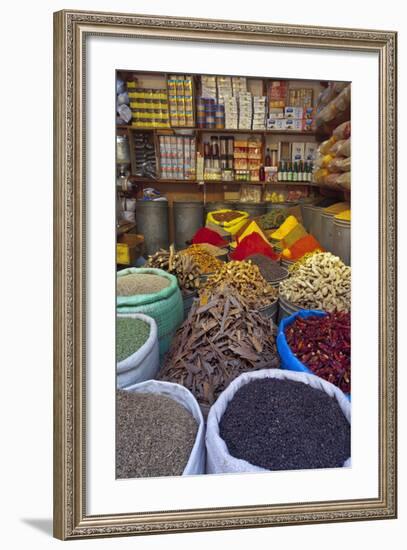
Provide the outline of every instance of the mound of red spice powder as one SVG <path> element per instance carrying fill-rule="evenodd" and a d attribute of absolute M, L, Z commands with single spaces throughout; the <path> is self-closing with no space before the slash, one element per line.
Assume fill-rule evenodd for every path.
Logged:
<path fill-rule="evenodd" d="M 317 250 L 323 251 L 321 244 L 317 241 L 313 235 L 309 234 L 301 238 L 294 243 L 289 249 L 291 254 L 289 257 L 290 260 L 298 260 L 307 253 Z"/>
<path fill-rule="evenodd" d="M 351 351 L 350 312 L 332 312 L 323 317 L 317 316 L 310 316 L 305 318 L 297 317 L 285 330 L 285 337 L 291 350 L 298 360 L 311 370 L 315 374 L 339 387 L 345 393 L 351 393 L 351 370 L 350 357 Z"/>
<path fill-rule="evenodd" d="M 245 260 L 249 256 L 256 254 L 261 254 L 268 257 L 273 260 L 279 259 L 279 255 L 275 253 L 271 245 L 266 242 L 257 232 L 253 232 L 242 239 L 232 254 L 230 255 L 232 259 L 240 261 Z"/>
<path fill-rule="evenodd" d="M 217 232 L 205 227 L 199 229 L 195 234 L 192 240 L 192 244 L 211 244 L 220 247 L 228 245 L 227 241 L 222 238 Z"/>

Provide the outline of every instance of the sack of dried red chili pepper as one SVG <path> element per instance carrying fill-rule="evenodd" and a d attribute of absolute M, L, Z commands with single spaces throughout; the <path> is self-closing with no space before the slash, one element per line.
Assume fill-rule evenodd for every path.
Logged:
<path fill-rule="evenodd" d="M 280 322 L 277 339 L 277 347 L 282 363 L 281 368 L 294 371 L 310 372 L 336 385 L 347 395 L 351 393 L 351 366 L 350 361 L 351 347 L 350 312 L 334 312 L 328 313 L 315 310 L 301 310 Z"/>

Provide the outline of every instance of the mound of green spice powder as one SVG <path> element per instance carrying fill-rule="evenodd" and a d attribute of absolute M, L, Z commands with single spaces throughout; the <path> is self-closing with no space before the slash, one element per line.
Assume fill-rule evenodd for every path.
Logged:
<path fill-rule="evenodd" d="M 118 317 L 116 327 L 116 361 L 120 362 L 134 353 L 147 341 L 150 333 L 150 328 L 149 324 L 139 319 L 130 317 Z"/>

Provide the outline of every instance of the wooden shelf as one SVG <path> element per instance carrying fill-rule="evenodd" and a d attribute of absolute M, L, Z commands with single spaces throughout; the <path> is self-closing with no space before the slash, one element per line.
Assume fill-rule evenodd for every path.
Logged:
<path fill-rule="evenodd" d="M 157 184 L 161 183 L 180 184 L 212 184 L 216 185 L 225 184 L 237 185 L 241 184 L 260 185 L 287 186 L 320 186 L 320 185 L 308 182 L 266 182 L 258 181 L 216 180 L 191 180 L 169 179 L 151 179 L 139 177 L 136 177 L 135 180 L 140 183 Z"/>
<path fill-rule="evenodd" d="M 307 131 L 285 130 L 260 130 L 228 129 L 210 129 L 206 128 L 184 127 L 158 128 L 137 128 L 130 125 L 126 126 L 124 125 L 117 125 L 117 130 L 132 130 L 138 132 L 170 132 L 175 133 L 178 131 L 183 132 L 188 131 L 200 133 L 223 134 L 237 134 L 260 135 L 281 135 L 306 136 L 315 137 L 315 132 Z"/>

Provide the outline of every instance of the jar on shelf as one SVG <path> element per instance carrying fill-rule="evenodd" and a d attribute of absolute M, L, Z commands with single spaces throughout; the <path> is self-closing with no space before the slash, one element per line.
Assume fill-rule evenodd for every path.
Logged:
<path fill-rule="evenodd" d="M 116 138 L 116 162 L 119 164 L 130 164 L 130 151 L 129 146 L 128 137 L 123 135 L 118 135 Z"/>

